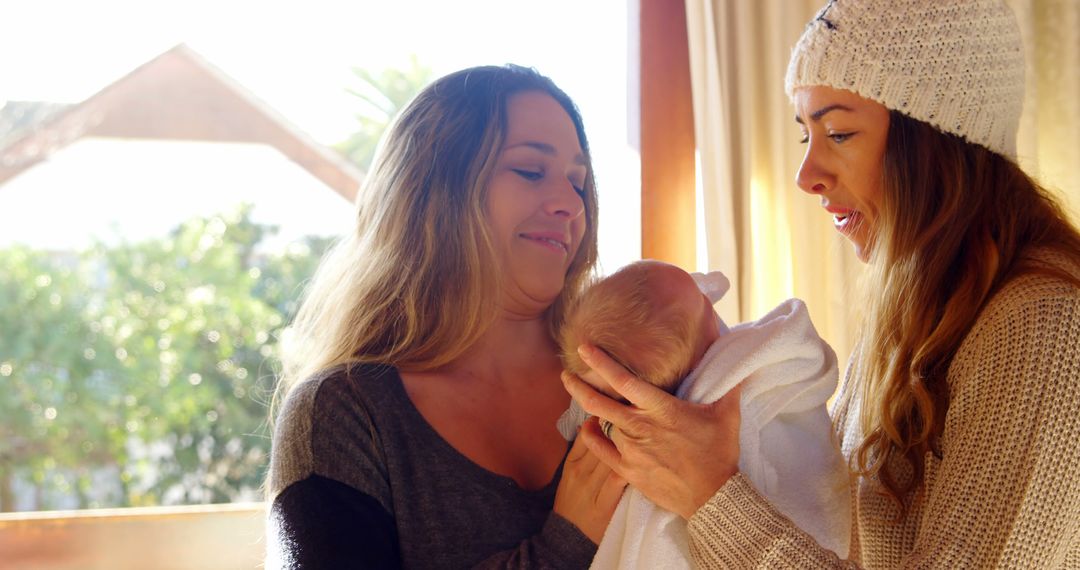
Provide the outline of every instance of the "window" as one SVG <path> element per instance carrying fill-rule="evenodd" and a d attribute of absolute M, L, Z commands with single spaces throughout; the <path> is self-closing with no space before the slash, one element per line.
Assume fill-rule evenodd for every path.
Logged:
<path fill-rule="evenodd" d="M 587 124 L 601 194 L 601 266 L 609 271 L 639 257 L 639 167 L 627 134 L 627 17 L 625 4 L 564 1 L 513 5 L 495 0 L 280 4 L 196 1 L 184 4 L 105 0 L 64 6 L 62 18 L 50 4 L 25 1 L 9 8 L 10 21 L 25 22 L 0 35 L 1 68 L 0 72 L 0 293 L 0 511 L 17 511 L 258 501 L 270 446 L 265 419 L 274 379 L 274 348 L 301 288 L 327 244 L 350 224 L 352 195 L 363 171 L 345 157 L 362 111 L 360 69 L 376 80 L 384 70 L 428 70 L 431 78 L 471 65 L 513 62 L 533 66 L 551 77 L 577 101 Z"/>

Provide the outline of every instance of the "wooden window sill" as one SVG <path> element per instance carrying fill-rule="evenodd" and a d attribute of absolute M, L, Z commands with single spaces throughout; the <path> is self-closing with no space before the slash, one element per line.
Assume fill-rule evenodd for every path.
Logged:
<path fill-rule="evenodd" d="M 265 551 L 264 532 L 265 506 L 261 503 L 60 511 L 0 514 L 0 569 L 31 568 L 46 570 L 73 569 L 252 569 L 261 567 Z"/>

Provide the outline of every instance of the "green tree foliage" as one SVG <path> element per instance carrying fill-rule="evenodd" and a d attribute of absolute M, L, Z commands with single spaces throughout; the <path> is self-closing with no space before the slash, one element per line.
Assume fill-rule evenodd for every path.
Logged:
<path fill-rule="evenodd" d="M 357 130 L 345 140 L 335 146 L 346 158 L 365 172 L 369 169 L 378 144 L 384 132 L 394 118 L 415 95 L 433 79 L 433 71 L 419 62 L 413 54 L 406 69 L 389 68 L 376 73 L 362 68 L 353 68 L 353 73 L 358 81 L 358 86 L 347 91 L 359 100 L 360 107 L 356 117 L 359 124 Z"/>
<path fill-rule="evenodd" d="M 57 258 L 23 248 L 0 250 L 0 510 L 12 510 L 14 477 L 20 475 L 32 482 L 39 491 L 50 488 L 78 496 L 83 503 L 90 488 L 92 471 L 121 463 L 125 454 L 122 373 L 110 340 L 100 326 L 85 318 L 92 299 L 87 293 L 88 276 L 80 272 L 83 265 L 78 257 Z M 57 467 L 68 467 L 72 476 L 60 475 Z"/>
<path fill-rule="evenodd" d="M 329 241 L 313 238 L 284 252 L 260 254 L 258 243 L 274 229 L 253 223 L 248 206 L 230 214 L 190 220 L 164 238 L 110 247 L 98 246 L 73 262 L 22 249 L 0 251 L 0 420 L 0 483 L 7 481 L 6 493 L 0 486 L 0 510 L 11 510 L 11 480 L 16 477 L 31 481 L 39 491 L 35 508 L 51 508 L 49 496 L 76 497 L 80 506 L 117 506 L 221 502 L 257 496 L 265 471 L 270 442 L 265 423 L 273 384 L 276 342 L 295 307 L 295 300 Z M 116 496 L 102 496 L 102 478 L 112 477 Z"/>

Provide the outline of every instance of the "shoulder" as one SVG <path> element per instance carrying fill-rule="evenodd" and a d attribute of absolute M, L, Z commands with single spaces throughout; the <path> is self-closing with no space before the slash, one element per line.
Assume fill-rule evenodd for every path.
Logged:
<path fill-rule="evenodd" d="M 397 372 L 393 367 L 372 365 L 356 365 L 352 366 L 341 366 L 326 370 L 301 381 L 291 388 L 286 396 L 276 419 L 275 439 L 299 437 L 309 433 L 314 424 L 326 421 L 328 416 L 333 417 L 334 412 L 367 408 L 369 400 L 378 398 L 383 390 L 386 381 L 396 378 Z"/>
<path fill-rule="evenodd" d="M 983 312 L 987 318 L 1015 312 L 1021 307 L 1036 305 L 1059 303 L 1068 305 L 1080 300 L 1080 287 L 1062 276 L 1067 275 L 1075 280 L 1080 281 L 1080 265 L 1059 253 L 1037 250 L 1027 255 L 1023 261 L 1029 269 L 1008 280 L 992 298 Z"/>
<path fill-rule="evenodd" d="M 954 392 L 976 378 L 985 382 L 997 378 L 1008 383 L 1000 388 L 1016 390 L 1024 385 L 1037 390 L 1048 379 L 1075 380 L 1080 374 L 1080 287 L 1061 277 L 1061 273 L 1080 278 L 1080 268 L 1060 254 L 1036 252 L 1028 258 L 1037 265 L 1058 273 L 1026 272 L 1007 281 L 987 303 L 959 348 L 950 368 L 950 385 Z M 1066 383 L 1075 386 L 1076 381 Z"/>
<path fill-rule="evenodd" d="M 357 365 L 332 368 L 301 381 L 289 391 L 276 418 L 271 452 L 270 493 L 274 496 L 290 484 L 314 474 L 326 475 L 333 472 L 332 466 L 363 455 L 371 455 L 377 451 L 378 439 L 374 425 L 373 411 L 379 409 L 397 372 L 392 367 L 371 365 Z"/>
<path fill-rule="evenodd" d="M 1080 287 L 1060 276 L 1065 273 L 1080 281 L 1080 266 L 1069 261 L 1059 254 L 1035 252 L 1027 258 L 1036 267 L 1046 268 L 1050 272 L 1034 271 L 1025 272 L 1010 279 L 994 294 L 983 309 L 969 334 L 969 338 L 1013 336 L 1020 338 L 1033 337 L 1048 341 L 1056 340 L 1046 337 L 1046 333 L 1054 330 L 1076 326 L 1080 317 L 1077 311 L 1080 306 Z"/>

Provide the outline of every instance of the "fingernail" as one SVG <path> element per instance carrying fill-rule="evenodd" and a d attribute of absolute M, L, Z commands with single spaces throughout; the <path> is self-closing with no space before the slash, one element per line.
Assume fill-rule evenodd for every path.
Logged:
<path fill-rule="evenodd" d="M 588 362 L 592 355 L 592 349 L 586 345 L 582 345 L 578 347 L 578 353 L 584 360 Z"/>

